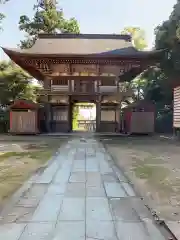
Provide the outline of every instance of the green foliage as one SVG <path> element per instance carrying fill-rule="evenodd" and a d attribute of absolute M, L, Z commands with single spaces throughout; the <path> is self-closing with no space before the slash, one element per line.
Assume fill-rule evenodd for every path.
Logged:
<path fill-rule="evenodd" d="M 130 26 L 125 28 L 124 29 L 121 33 L 122 34 L 127 34 L 132 36 L 132 38 L 134 45 L 138 50 L 142 50 L 146 48 L 147 46 L 147 42 L 145 36 L 145 31 L 138 27 L 132 27 Z"/>
<path fill-rule="evenodd" d="M 19 67 L 13 63 L 11 62 L 3 61 L 1 62 L 0 63 L 0 104 L 4 106 L 9 104 L 16 99 L 29 99 L 35 101 L 38 87 L 34 87 L 30 81 L 31 77 Z"/>
<path fill-rule="evenodd" d="M 0 30 L 2 30 L 2 21 L 5 17 L 5 15 L 4 14 L 0 12 Z M 8 1 L 10 0 L 0 0 L 0 5 L 3 4 L 4 4 Z"/>
<path fill-rule="evenodd" d="M 156 37 L 155 43 L 156 49 L 166 49 L 166 53 L 163 60 L 161 64 L 161 67 L 165 73 L 171 81 L 177 78 L 179 78 L 180 70 L 180 1 L 178 0 L 177 1 L 177 2 L 174 6 L 171 15 L 170 15 L 168 20 L 165 21 L 155 29 L 155 33 Z"/>
<path fill-rule="evenodd" d="M 45 2 L 40 3 L 36 6 L 34 6 L 35 13 L 32 19 L 25 15 L 20 16 L 19 25 L 19 29 L 27 34 L 25 40 L 21 41 L 20 47 L 23 49 L 24 48 L 30 48 L 34 43 L 40 33 L 53 33 L 51 34 L 58 33 L 79 33 L 80 31 L 78 23 L 75 18 L 67 19 L 64 18 L 63 10 L 62 9 L 58 9 L 57 5 L 55 4 L 50 3 L 50 1 L 43 1 Z"/>

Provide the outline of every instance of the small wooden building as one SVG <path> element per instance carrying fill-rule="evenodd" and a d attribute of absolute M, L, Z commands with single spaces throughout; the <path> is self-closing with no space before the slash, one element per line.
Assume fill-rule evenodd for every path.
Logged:
<path fill-rule="evenodd" d="M 124 132 L 132 134 L 132 133 L 141 134 L 149 134 L 154 132 L 155 112 L 154 104 L 153 103 L 142 100 L 141 100 L 139 101 L 138 101 L 129 105 L 128 107 L 123 110 L 123 120 L 122 127 Z"/>
<path fill-rule="evenodd" d="M 10 107 L 10 131 L 8 132 L 15 134 L 35 134 L 39 133 L 38 126 L 38 114 L 39 104 L 37 104 L 31 101 L 25 100 L 16 100 Z"/>

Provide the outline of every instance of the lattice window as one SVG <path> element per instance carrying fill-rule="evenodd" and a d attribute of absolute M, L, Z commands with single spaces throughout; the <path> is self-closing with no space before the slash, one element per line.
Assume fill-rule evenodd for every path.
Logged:
<path fill-rule="evenodd" d="M 53 113 L 53 120 L 56 121 L 67 121 L 68 119 L 68 112 L 65 110 L 55 110 Z"/>
<path fill-rule="evenodd" d="M 116 86 L 116 82 L 114 78 L 114 80 L 110 79 L 102 79 L 101 82 L 101 86 Z"/>
<path fill-rule="evenodd" d="M 55 79 L 52 81 L 52 85 L 68 85 L 68 80 L 66 79 Z"/>

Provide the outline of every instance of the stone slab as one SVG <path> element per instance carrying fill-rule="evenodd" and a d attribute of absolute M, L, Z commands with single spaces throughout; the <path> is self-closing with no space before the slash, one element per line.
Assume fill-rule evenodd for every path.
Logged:
<path fill-rule="evenodd" d="M 85 199 L 83 198 L 64 198 L 63 201 L 62 205 L 58 219 L 58 221 L 84 221 L 85 219 Z"/>
<path fill-rule="evenodd" d="M 78 182 L 82 183 L 80 182 L 85 182 L 86 181 L 85 172 L 73 172 L 70 177 L 69 182 L 74 182 L 74 183 Z"/>
<path fill-rule="evenodd" d="M 10 224 L 5 224 L 0 226 L 0 239 L 5 240 L 19 240 L 20 237 L 26 225 L 27 224 L 19 224 L 14 223 Z"/>
<path fill-rule="evenodd" d="M 108 197 L 113 198 L 127 197 L 127 195 L 123 188 L 121 187 L 120 183 L 106 182 L 104 182 L 105 190 Z"/>
<path fill-rule="evenodd" d="M 101 221 L 112 221 L 112 217 L 109 206 L 108 201 L 106 198 L 86 198 L 86 216 L 87 220 L 89 220 L 96 221 L 94 220 Z"/>
<path fill-rule="evenodd" d="M 85 240 L 85 222 L 81 221 L 60 221 L 59 223 L 58 221 L 56 228 L 53 240 Z"/>
<path fill-rule="evenodd" d="M 102 183 L 101 174 L 98 172 L 89 172 L 87 173 L 86 174 L 86 186 L 100 186 Z"/>
<path fill-rule="evenodd" d="M 62 196 L 60 195 L 51 195 L 47 194 L 49 195 L 45 195 L 44 199 L 41 201 L 32 218 L 32 222 L 47 222 L 56 221 L 59 213 L 62 201 Z"/>
<path fill-rule="evenodd" d="M 98 185 L 96 186 L 87 186 L 86 189 L 86 196 L 89 197 L 106 197 L 105 191 L 103 187 L 103 185 Z"/>
<path fill-rule="evenodd" d="M 139 222 L 140 220 L 140 218 L 136 212 L 132 207 L 129 201 L 125 198 L 120 198 L 122 199 L 110 199 L 110 204 L 113 214 L 113 219 L 116 221 L 122 221 Z"/>
<path fill-rule="evenodd" d="M 87 221 L 86 226 L 86 240 L 95 239 L 112 240 L 117 240 L 116 234 L 113 222 L 111 221 Z"/>
<path fill-rule="evenodd" d="M 67 186 L 65 193 L 65 197 L 85 197 L 85 183 L 68 183 Z"/>
<path fill-rule="evenodd" d="M 133 188 L 132 187 L 129 183 L 121 182 L 121 184 L 125 190 L 128 196 L 132 197 L 136 196 L 136 195 Z"/>
<path fill-rule="evenodd" d="M 49 240 L 53 239 L 53 236 L 55 227 L 55 223 L 30 223 L 26 226 L 25 230 L 21 236 L 19 240 Z"/>
<path fill-rule="evenodd" d="M 65 193 L 67 185 L 66 183 L 61 183 L 63 184 L 59 183 L 61 184 L 51 184 L 48 189 L 47 194 L 48 195 L 61 195 Z"/>

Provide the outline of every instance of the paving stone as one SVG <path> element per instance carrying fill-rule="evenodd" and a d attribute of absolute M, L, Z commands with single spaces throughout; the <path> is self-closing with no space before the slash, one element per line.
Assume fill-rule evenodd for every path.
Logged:
<path fill-rule="evenodd" d="M 98 160 L 95 158 L 87 158 L 86 163 L 86 172 L 98 172 L 99 171 Z"/>
<path fill-rule="evenodd" d="M 106 162 L 105 160 L 103 161 L 98 162 L 100 163 L 100 170 L 101 174 L 112 173 L 113 172 L 111 167 L 109 166 L 108 162 Z"/>
<path fill-rule="evenodd" d="M 109 201 L 105 198 L 86 198 L 86 216 L 87 220 L 107 221 L 111 221 L 112 219 L 112 218 L 108 202 Z"/>
<path fill-rule="evenodd" d="M 85 160 L 76 160 L 78 161 L 74 161 L 73 168 L 72 167 L 72 172 L 83 171 L 85 171 Z"/>
<path fill-rule="evenodd" d="M 115 166 L 112 167 L 113 169 L 116 174 L 116 175 L 118 178 L 120 182 L 130 182 L 128 180 L 124 175 L 121 170 L 120 170 Z"/>
<path fill-rule="evenodd" d="M 67 186 L 65 193 L 65 197 L 85 197 L 85 183 L 68 183 Z"/>
<path fill-rule="evenodd" d="M 23 222 L 21 223 L 30 221 L 35 210 L 35 208 L 25 207 L 11 206 L 13 207 L 6 212 L 0 217 L 1 218 L 0 223 L 2 224 L 6 223 Z"/>
<path fill-rule="evenodd" d="M 103 185 L 98 186 L 100 185 L 96 186 L 87 186 L 86 191 L 86 196 L 89 197 L 104 197 L 106 196 L 105 191 L 103 187 Z"/>
<path fill-rule="evenodd" d="M 41 201 L 32 218 L 32 222 L 45 222 L 56 221 L 59 213 L 62 201 L 62 196 L 60 195 L 53 195 L 47 194 L 49 195 L 45 195 L 44 199 Z"/>
<path fill-rule="evenodd" d="M 102 183 L 101 176 L 99 172 L 87 172 L 86 175 L 86 185 L 89 186 L 100 186 Z"/>
<path fill-rule="evenodd" d="M 116 221 L 124 221 L 139 222 L 140 220 L 140 218 L 136 212 L 132 207 L 130 203 L 131 202 L 127 200 L 129 199 L 123 198 L 119 199 L 110 199 L 110 204 L 113 214 L 113 219 Z"/>
<path fill-rule="evenodd" d="M 50 194 L 55 195 L 53 194 L 57 195 L 61 195 L 64 194 L 66 190 L 67 184 L 63 183 L 61 184 L 51 184 L 48 189 L 47 194 L 49 195 Z"/>
<path fill-rule="evenodd" d="M 81 152 L 77 152 L 74 156 L 74 160 L 84 160 L 85 158 L 85 152 L 83 151 Z"/>
<path fill-rule="evenodd" d="M 85 240 L 85 222 L 81 221 L 61 221 L 57 223 L 55 234 L 53 240 Z"/>
<path fill-rule="evenodd" d="M 105 182 L 119 182 L 118 178 L 116 177 L 114 173 L 105 173 L 107 174 L 102 174 L 102 180 Z"/>
<path fill-rule="evenodd" d="M 58 218 L 58 222 L 59 220 L 72 221 L 85 220 L 85 199 L 83 198 L 64 198 L 63 201 L 60 213 Z"/>
<path fill-rule="evenodd" d="M 120 222 L 116 222 L 115 227 L 116 225 L 116 231 L 119 239 L 122 240 L 149 240 L 154 239 L 159 240 L 154 237 L 150 238 L 149 234 L 148 233 L 143 224 L 144 223 L 138 222 L 128 222 L 118 221 Z"/>
<path fill-rule="evenodd" d="M 47 190 L 48 186 L 48 184 L 33 184 L 33 186 L 25 192 L 24 191 L 23 197 L 26 198 L 32 198 L 41 199 L 44 195 Z"/>
<path fill-rule="evenodd" d="M 173 232 L 177 239 L 180 239 L 180 222 L 172 221 L 167 221 L 166 223 L 170 230 Z"/>
<path fill-rule="evenodd" d="M 30 223 L 26 226 L 25 230 L 19 240 L 51 240 L 53 237 L 55 227 L 55 223 Z"/>
<path fill-rule="evenodd" d="M 113 198 L 127 197 L 127 195 L 123 188 L 121 187 L 120 183 L 106 182 L 104 182 L 105 190 L 108 197 L 112 198 L 115 197 Z"/>
<path fill-rule="evenodd" d="M 164 237 L 159 230 L 155 225 L 153 222 L 153 220 L 149 219 L 144 219 L 145 227 L 146 228 L 151 240 L 155 240 L 153 239 L 160 240 L 164 240 Z"/>
<path fill-rule="evenodd" d="M 58 168 L 58 164 L 56 161 L 48 167 L 43 173 L 36 181 L 36 183 L 50 183 L 52 180 L 54 176 L 54 175 L 56 172 Z"/>
<path fill-rule="evenodd" d="M 144 201 L 139 198 L 136 198 L 132 197 L 134 198 L 129 198 L 128 201 L 129 201 L 129 205 L 133 207 L 133 209 L 137 212 L 141 219 L 147 218 L 151 218 L 151 214 L 150 212 L 144 204 Z"/>
<path fill-rule="evenodd" d="M 114 225 L 112 221 L 87 221 L 86 226 L 86 240 L 95 239 L 112 240 L 117 240 Z"/>
<path fill-rule="evenodd" d="M 125 190 L 128 196 L 132 196 L 131 197 L 136 195 L 132 187 L 129 183 L 121 182 L 121 184 Z"/>
<path fill-rule="evenodd" d="M 85 172 L 73 172 L 70 177 L 69 182 L 85 182 L 86 180 L 85 176 Z"/>
<path fill-rule="evenodd" d="M 16 206 L 23 207 L 28 207 L 26 208 L 31 207 L 31 208 L 34 207 L 35 209 L 35 206 L 36 208 L 40 200 L 37 198 L 32 197 L 31 199 L 31 197 L 27 198 L 22 197 L 22 199 L 21 197 L 19 201 L 16 205 Z"/>
<path fill-rule="evenodd" d="M 14 223 L 10 224 L 5 224 L 0 226 L 0 239 L 5 240 L 19 240 L 20 237 L 26 225 L 27 224 L 19 224 Z"/>
<path fill-rule="evenodd" d="M 61 168 L 56 174 L 55 179 L 54 177 L 53 183 L 67 183 L 69 179 L 70 175 L 70 173 L 71 173 L 69 169 L 67 170 Z"/>

